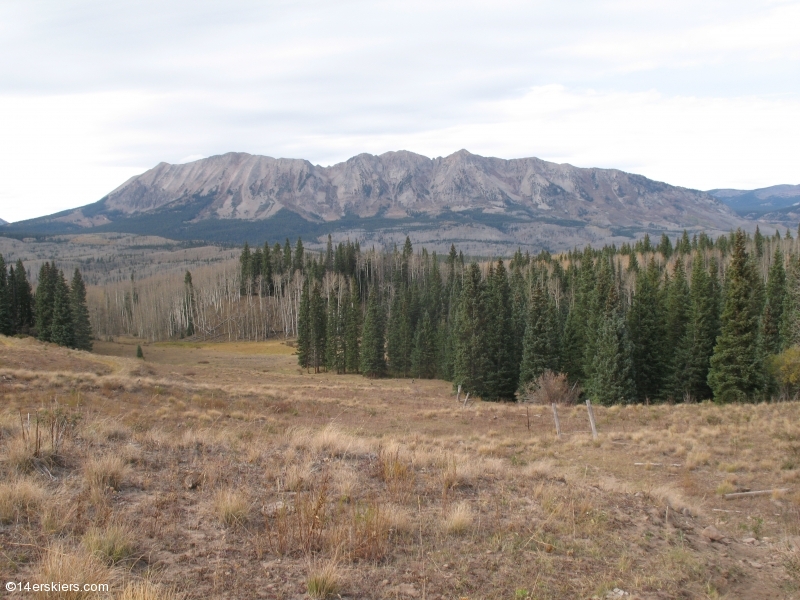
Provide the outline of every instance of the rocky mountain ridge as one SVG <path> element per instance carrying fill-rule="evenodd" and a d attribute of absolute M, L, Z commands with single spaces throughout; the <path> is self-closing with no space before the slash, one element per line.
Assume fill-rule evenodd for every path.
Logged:
<path fill-rule="evenodd" d="M 154 234 L 177 239 L 205 239 L 217 242 L 283 238 L 286 232 L 303 232 L 308 241 L 328 233 L 385 244 L 407 235 L 434 246 L 455 241 L 485 245 L 557 249 L 578 244 L 628 238 L 646 232 L 694 230 L 727 231 L 743 224 L 743 219 L 709 193 L 673 186 L 614 169 L 581 168 L 534 158 L 506 159 L 477 156 L 463 149 L 447 157 L 429 158 L 408 151 L 388 152 L 379 156 L 362 154 L 327 168 L 303 160 L 230 153 L 181 164 L 162 163 L 124 183 L 95 204 L 2 228 L 22 231 L 58 233 L 91 229 Z"/>

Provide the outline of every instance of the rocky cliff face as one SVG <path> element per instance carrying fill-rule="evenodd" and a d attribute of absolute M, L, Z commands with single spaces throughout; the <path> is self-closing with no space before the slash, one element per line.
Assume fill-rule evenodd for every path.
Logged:
<path fill-rule="evenodd" d="M 150 233 L 173 237 L 214 239 L 224 229 L 228 242 L 254 238 L 253 230 L 263 237 L 281 238 L 288 223 L 307 238 L 331 232 L 385 244 L 412 232 L 412 238 L 436 246 L 451 242 L 558 248 L 568 245 L 620 240 L 645 231 L 678 232 L 685 228 L 725 232 L 744 223 L 734 212 L 708 193 L 672 186 L 613 169 L 587 169 L 530 158 L 507 160 L 477 156 L 462 150 L 451 155 L 432 159 L 406 151 L 390 152 L 378 156 L 362 154 L 330 167 L 316 166 L 307 161 L 230 153 L 180 165 L 163 163 L 130 180 L 93 205 L 28 222 L 27 229 L 94 228 Z"/>
<path fill-rule="evenodd" d="M 463 150 L 444 158 L 430 159 L 407 151 L 391 152 L 378 156 L 362 154 L 326 169 L 298 159 L 277 159 L 234 152 L 182 165 L 161 164 L 117 188 L 103 200 L 107 211 L 127 215 L 151 211 L 177 200 L 200 196 L 213 199 L 197 218 L 268 219 L 283 207 L 309 220 L 335 221 L 349 215 L 361 217 L 407 217 L 419 214 L 437 215 L 447 211 L 479 210 L 491 214 L 539 214 L 553 217 L 579 219 L 600 226 L 631 226 L 692 227 L 702 223 L 726 228 L 735 222 L 732 212 L 709 194 L 671 186 L 617 170 L 585 169 L 530 158 L 507 160 L 477 156 Z"/>

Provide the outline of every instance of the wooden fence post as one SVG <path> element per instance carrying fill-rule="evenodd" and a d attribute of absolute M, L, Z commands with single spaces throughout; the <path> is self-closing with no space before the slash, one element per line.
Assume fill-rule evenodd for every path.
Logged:
<path fill-rule="evenodd" d="M 552 407 L 557 436 L 558 439 L 561 439 L 561 431 L 559 419 L 557 411 L 557 407 L 555 403 L 552 403 Z"/>
<path fill-rule="evenodd" d="M 590 399 L 587 398 L 586 402 L 588 413 L 590 423 L 593 437 L 594 440 L 597 440 L 598 436 L 595 419 L 592 406 Z"/>

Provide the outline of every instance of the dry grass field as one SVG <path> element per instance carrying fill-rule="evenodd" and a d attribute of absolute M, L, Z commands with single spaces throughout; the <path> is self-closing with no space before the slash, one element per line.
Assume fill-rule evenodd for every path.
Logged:
<path fill-rule="evenodd" d="M 17 593 L 9 597 L 122 598 L 387 598 L 451 599 L 608 598 L 800 598 L 800 427 L 797 404 L 595 407 L 600 439 L 592 440 L 585 406 L 561 407 L 562 440 L 556 440 L 550 408 L 475 402 L 461 408 L 445 382 L 361 378 L 299 372 L 290 346 L 279 342 L 223 344 L 144 344 L 145 361 L 135 359 L 136 339 L 97 343 L 94 354 L 68 350 L 30 340 L 0 337 L 0 571 L 7 582 L 109 583 L 109 593 Z M 785 488 L 789 492 L 725 501 L 725 492 Z"/>

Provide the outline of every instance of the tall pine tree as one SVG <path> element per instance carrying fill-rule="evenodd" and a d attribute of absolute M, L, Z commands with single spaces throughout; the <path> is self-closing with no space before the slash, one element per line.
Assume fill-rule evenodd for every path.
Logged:
<path fill-rule="evenodd" d="M 689 322 L 685 333 L 676 353 L 676 360 L 678 367 L 675 378 L 675 392 L 677 397 L 697 400 L 710 399 L 713 393 L 708 384 L 708 376 L 710 361 L 719 331 L 719 308 L 720 302 L 718 284 L 716 276 L 716 261 L 712 261 L 711 267 L 713 271 L 710 275 L 705 267 L 702 254 L 698 253 L 694 257 L 692 265 Z"/>
<path fill-rule="evenodd" d="M 769 273 L 766 294 L 766 299 L 762 321 L 764 352 L 768 354 L 775 354 L 781 351 L 783 345 L 780 334 L 780 325 L 783 315 L 783 309 L 786 291 L 786 275 L 784 267 L 784 259 L 780 247 L 776 247 Z"/>
<path fill-rule="evenodd" d="M 484 339 L 486 313 L 484 303 L 484 289 L 479 266 L 473 262 L 469 266 L 465 275 L 453 329 L 454 344 L 453 379 L 454 389 L 461 385 L 464 391 L 479 397 L 485 389 L 486 357 Z"/>
<path fill-rule="evenodd" d="M 86 297 L 86 289 L 80 271 L 76 268 L 74 272 L 70 287 L 70 303 L 73 326 L 73 339 L 74 347 L 81 350 L 91 351 L 93 346 L 92 337 L 92 331 Z"/>
<path fill-rule="evenodd" d="M 58 271 L 55 276 L 53 305 L 50 341 L 61 346 L 74 347 L 75 338 L 74 333 L 74 325 L 72 315 L 70 297 L 70 290 L 62 272 Z"/>
<path fill-rule="evenodd" d="M 665 327 L 663 318 L 664 308 L 660 291 L 660 271 L 653 258 L 651 258 L 646 269 L 637 274 L 634 294 L 628 316 L 628 325 L 633 351 L 632 355 L 636 398 L 643 402 L 660 398 L 665 377 L 664 352 Z"/>
<path fill-rule="evenodd" d="M 34 327 L 34 302 L 32 289 L 27 277 L 26 271 L 21 260 L 17 260 L 14 276 L 15 308 L 14 310 L 15 320 L 14 330 L 19 333 L 29 333 L 30 329 Z"/>
<path fill-rule="evenodd" d="M 51 341 L 52 335 L 53 312 L 57 283 L 58 273 L 55 268 L 55 264 L 51 266 L 49 262 L 45 262 L 40 269 L 38 286 L 36 291 L 35 302 L 36 330 L 38 339 L 42 341 Z"/>
<path fill-rule="evenodd" d="M 555 371 L 559 370 L 558 357 L 558 345 L 560 337 L 558 329 L 558 322 L 554 301 L 541 285 L 536 285 L 530 298 L 527 320 L 524 328 L 522 361 L 520 366 L 519 389 L 522 390 L 530 382 L 535 380 L 547 370 Z"/>
<path fill-rule="evenodd" d="M 726 286 L 725 303 L 722 315 L 722 327 L 711 359 L 708 380 L 716 401 L 723 403 L 759 399 L 764 389 L 764 367 L 762 353 L 759 342 L 759 283 L 752 260 L 746 251 L 746 235 L 740 228 L 734 236 L 731 261 L 726 272 Z"/>
<path fill-rule="evenodd" d="M 380 377 L 386 375 L 384 313 L 382 305 L 378 297 L 378 291 L 375 285 L 371 287 L 369 294 L 366 314 L 364 319 L 360 352 L 360 372 L 367 377 Z"/>
<path fill-rule="evenodd" d="M 484 289 L 485 322 L 483 335 L 484 345 L 484 362 L 486 370 L 484 376 L 484 387 L 479 395 L 485 400 L 506 400 L 513 399 L 517 387 L 519 365 L 513 361 L 513 339 L 510 291 L 506 269 L 501 258 L 491 273 Z"/>
<path fill-rule="evenodd" d="M 586 393 L 594 402 L 606 405 L 632 402 L 635 396 L 631 357 L 632 352 L 625 321 L 622 314 L 618 295 L 615 286 L 609 286 L 606 302 L 599 323 L 599 327 L 594 344 L 594 352 L 589 358 L 590 366 L 588 370 L 590 374 L 586 382 Z"/>
<path fill-rule="evenodd" d="M 0 253 L 0 334 L 7 335 L 12 335 L 14 321 L 12 299 L 12 288 L 9 284 L 8 278 L 8 274 L 5 262 L 2 255 Z"/>
<path fill-rule="evenodd" d="M 436 331 L 427 309 L 414 336 L 414 345 L 411 358 L 411 365 L 413 376 L 420 378 L 432 378 L 436 376 L 436 370 L 437 358 L 436 354 L 437 346 Z"/>

